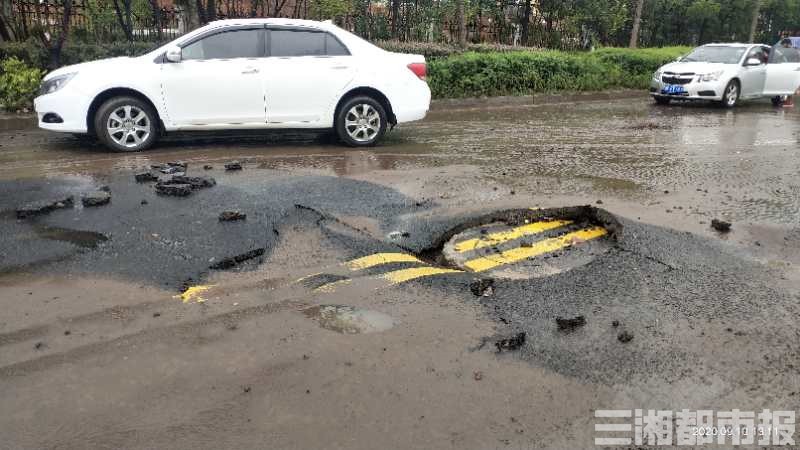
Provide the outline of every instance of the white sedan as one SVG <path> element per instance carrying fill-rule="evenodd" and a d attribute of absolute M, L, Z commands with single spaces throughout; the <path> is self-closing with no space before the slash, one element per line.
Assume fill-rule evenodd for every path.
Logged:
<path fill-rule="evenodd" d="M 658 104 L 667 104 L 672 100 L 714 100 L 727 107 L 733 107 L 740 99 L 771 98 L 777 103 L 783 96 L 792 95 L 800 86 L 800 52 L 795 48 L 787 48 L 780 46 L 771 47 L 759 44 L 710 44 L 696 48 L 685 56 L 658 69 L 651 80 L 650 93 Z"/>
<path fill-rule="evenodd" d="M 143 56 L 106 59 L 60 68 L 45 76 L 35 104 L 40 128 L 77 134 L 91 134 L 115 151 L 138 151 L 150 147 L 162 133 L 180 130 L 265 129 L 334 129 L 345 144 L 352 146 L 370 146 L 379 141 L 389 126 L 424 118 L 429 108 L 431 94 L 426 81 L 426 64 L 423 56 L 387 52 L 328 22 L 285 19 L 240 19 L 213 22 Z"/>

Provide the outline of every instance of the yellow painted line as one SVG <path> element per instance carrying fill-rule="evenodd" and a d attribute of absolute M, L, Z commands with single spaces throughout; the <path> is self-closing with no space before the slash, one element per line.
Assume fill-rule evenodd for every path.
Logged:
<path fill-rule="evenodd" d="M 195 299 L 199 304 L 206 301 L 199 295 L 217 285 L 199 285 L 187 288 L 183 293 L 172 297 L 181 299 L 183 303 L 187 303 Z"/>
<path fill-rule="evenodd" d="M 528 235 L 537 234 L 549 230 L 561 227 L 572 223 L 572 221 L 566 220 L 554 220 L 552 221 L 546 221 L 536 222 L 516 227 L 510 230 L 501 232 L 487 234 L 478 238 L 470 239 L 459 242 L 453 247 L 456 252 L 465 252 L 476 249 L 494 245 L 519 238 Z"/>
<path fill-rule="evenodd" d="M 499 266 L 513 263 L 543 254 L 555 251 L 573 245 L 575 239 L 582 240 L 591 240 L 605 235 L 609 232 L 604 228 L 600 227 L 594 227 L 586 229 L 580 230 L 562 235 L 558 237 L 546 239 L 535 243 L 530 247 L 520 247 L 501 252 L 490 256 L 477 258 L 467 261 L 464 265 L 475 272 L 480 272 L 492 269 Z"/>
<path fill-rule="evenodd" d="M 413 268 L 403 269 L 386 273 L 380 276 L 388 280 L 393 284 L 397 284 L 419 278 L 441 274 L 454 273 L 459 273 L 463 272 L 459 270 L 431 267 L 417 267 Z"/>
<path fill-rule="evenodd" d="M 313 290 L 315 292 L 332 292 L 338 287 L 342 285 L 349 284 L 352 282 L 352 279 L 346 278 L 347 279 L 342 279 L 321 285 Z"/>
<path fill-rule="evenodd" d="M 376 253 L 376 254 L 365 256 L 345 263 L 343 264 L 352 270 L 361 270 L 380 265 L 401 262 L 418 262 L 423 263 L 419 259 L 412 255 L 404 253 Z"/>
<path fill-rule="evenodd" d="M 296 280 L 295 283 L 299 283 L 311 278 L 322 274 L 322 272 L 316 272 L 318 273 L 313 273 L 302 277 Z"/>

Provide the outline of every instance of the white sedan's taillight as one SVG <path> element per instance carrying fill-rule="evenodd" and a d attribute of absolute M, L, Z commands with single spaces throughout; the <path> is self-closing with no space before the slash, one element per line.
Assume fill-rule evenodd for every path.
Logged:
<path fill-rule="evenodd" d="M 426 80 L 427 70 L 426 63 L 412 63 L 407 65 L 407 66 L 416 76 L 422 80 Z"/>

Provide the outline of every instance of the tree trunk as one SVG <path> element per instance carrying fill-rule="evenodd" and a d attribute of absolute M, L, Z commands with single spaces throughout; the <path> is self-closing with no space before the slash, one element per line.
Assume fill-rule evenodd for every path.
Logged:
<path fill-rule="evenodd" d="M 209 22 L 214 21 L 217 19 L 217 10 L 216 1 L 214 0 L 207 0 L 206 20 Z"/>
<path fill-rule="evenodd" d="M 523 46 L 527 46 L 528 44 L 529 31 L 530 21 L 530 17 L 532 10 L 531 0 L 526 0 L 523 12 L 523 16 L 521 26 L 521 42 Z"/>
<path fill-rule="evenodd" d="M 131 21 L 131 0 L 122 0 L 123 4 L 121 8 L 118 0 L 113 0 L 113 3 L 117 19 L 129 43 L 133 41 L 133 37 Z"/>
<path fill-rule="evenodd" d="M 154 27 L 157 37 L 158 41 L 160 42 L 162 41 L 161 10 L 158 4 L 158 0 L 149 0 L 152 12 Z"/>
<path fill-rule="evenodd" d="M 14 41 L 14 33 L 10 18 L 12 17 L 12 7 L 11 0 L 0 0 L 0 42 L 9 41 Z"/>
<path fill-rule="evenodd" d="M 457 11 L 458 39 L 458 43 L 462 48 L 466 47 L 467 33 L 466 21 L 465 12 L 465 0 L 457 0 Z"/>
<path fill-rule="evenodd" d="M 59 36 L 54 41 L 52 37 L 43 36 L 49 55 L 49 59 L 48 68 L 52 70 L 61 66 L 61 62 L 60 59 L 64 43 L 66 42 L 69 31 L 71 15 L 72 0 L 64 0 L 62 17 Z"/>
<path fill-rule="evenodd" d="M 634 18 L 630 40 L 629 44 L 629 48 L 637 48 L 638 44 L 641 19 L 643 7 L 644 0 L 637 0 L 634 16 Z"/>
<path fill-rule="evenodd" d="M 399 0 L 391 0 L 391 35 L 392 39 L 397 39 L 398 37 L 399 8 Z"/>
<path fill-rule="evenodd" d="M 756 30 L 757 28 L 760 11 L 761 5 L 761 0 L 754 0 L 754 3 L 752 19 L 749 34 L 748 42 L 753 43 L 755 39 Z"/>

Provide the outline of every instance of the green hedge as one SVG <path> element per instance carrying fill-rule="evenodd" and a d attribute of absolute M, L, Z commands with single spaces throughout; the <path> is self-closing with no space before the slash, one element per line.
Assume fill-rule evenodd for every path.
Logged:
<path fill-rule="evenodd" d="M 448 98 L 530 94 L 536 92 L 571 91 L 595 91 L 613 88 L 628 88 L 645 89 L 653 72 L 659 67 L 689 50 L 681 47 L 673 48 L 632 50 L 628 49 L 604 49 L 594 52 L 526 51 L 491 53 L 481 53 L 471 52 L 430 61 L 428 70 L 430 87 L 435 98 Z"/>
<path fill-rule="evenodd" d="M 61 61 L 62 65 L 69 65 L 99 59 L 121 56 L 129 56 L 140 55 L 157 46 L 152 43 L 146 43 L 136 42 L 132 43 L 124 42 L 116 42 L 104 44 L 95 44 L 75 43 L 67 42 L 62 50 Z M 33 66 L 43 68 L 48 67 L 49 56 L 46 50 L 36 42 L 30 41 L 21 43 L 0 43 L 0 60 L 15 57 Z"/>
<path fill-rule="evenodd" d="M 43 73 L 40 69 L 31 67 L 16 57 L 3 59 L 0 63 L 0 103 L 6 110 L 13 111 L 24 111 L 29 110 L 32 106 L 33 99 L 37 93 Z"/>

